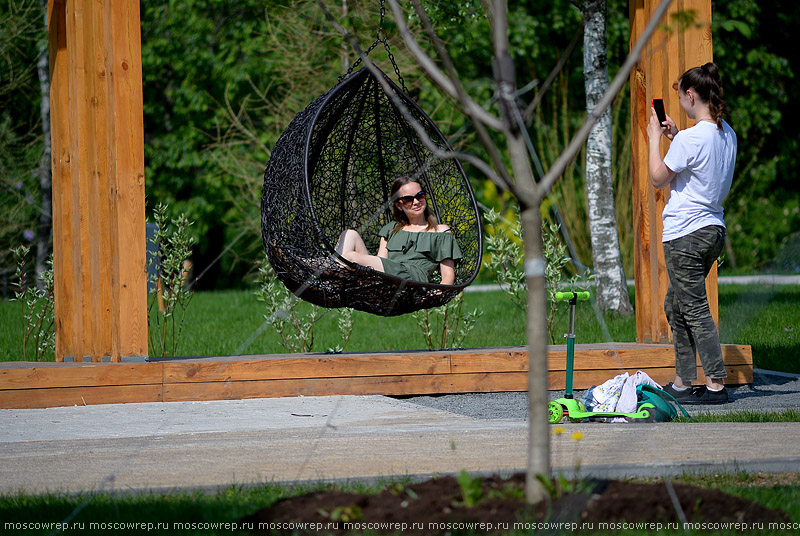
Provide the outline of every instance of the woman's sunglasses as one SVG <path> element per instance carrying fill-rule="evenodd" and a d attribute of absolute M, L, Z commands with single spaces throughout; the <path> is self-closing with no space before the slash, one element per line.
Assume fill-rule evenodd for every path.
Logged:
<path fill-rule="evenodd" d="M 426 192 L 423 190 L 421 190 L 414 195 L 408 195 L 399 197 L 398 200 L 405 205 L 410 205 L 416 200 L 423 200 L 426 196 Z"/>

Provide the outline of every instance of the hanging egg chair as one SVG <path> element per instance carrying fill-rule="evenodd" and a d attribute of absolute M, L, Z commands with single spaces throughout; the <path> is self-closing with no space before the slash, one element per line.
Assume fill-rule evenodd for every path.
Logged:
<path fill-rule="evenodd" d="M 363 68 L 344 79 L 309 105 L 292 120 L 275 145 L 265 171 L 261 208 L 263 241 L 269 261 L 277 276 L 292 293 L 309 302 L 329 308 L 349 307 L 382 316 L 393 316 L 446 304 L 474 280 L 481 265 L 482 241 L 480 218 L 473 191 L 460 163 L 455 159 L 438 159 L 426 146 L 369 69 Z M 455 266 L 455 282 L 450 286 L 435 282 L 406 280 L 348 261 L 336 253 L 334 248 L 341 233 L 348 229 L 357 229 L 371 253 L 377 254 L 380 228 L 392 220 L 390 190 L 393 180 L 400 175 L 413 175 L 427 192 L 428 205 L 441 223 L 449 226 L 463 254 Z M 385 74 L 378 71 L 430 139 L 442 150 L 451 150 L 446 139 L 426 114 Z"/>

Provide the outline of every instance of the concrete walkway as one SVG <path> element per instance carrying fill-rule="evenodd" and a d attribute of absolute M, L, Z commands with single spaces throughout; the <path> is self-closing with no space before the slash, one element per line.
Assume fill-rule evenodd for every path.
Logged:
<path fill-rule="evenodd" d="M 154 489 L 211 488 L 269 482 L 364 478 L 371 479 L 394 475 L 423 476 L 461 471 L 510 473 L 526 467 L 527 423 L 524 419 L 480 419 L 381 396 L 339 396 L 260 399 L 233 401 L 131 404 L 0 411 L 0 493 L 27 492 L 129 491 Z M 800 423 L 622 424 L 585 423 L 551 427 L 552 465 L 556 471 L 572 474 L 579 465 L 582 474 L 599 476 L 668 475 L 704 471 L 797 471 L 800 467 Z"/>

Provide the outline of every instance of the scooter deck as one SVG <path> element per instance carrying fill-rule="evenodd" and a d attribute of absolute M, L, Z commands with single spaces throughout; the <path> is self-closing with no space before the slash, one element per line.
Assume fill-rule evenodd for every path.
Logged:
<path fill-rule="evenodd" d="M 573 399 L 558 399 L 549 403 L 549 423 L 554 424 L 559 422 L 565 417 L 573 421 L 591 418 L 624 417 L 641 420 L 648 420 L 655 417 L 655 406 L 650 403 L 644 403 L 640 405 L 635 413 L 613 412 L 601 412 L 587 411 L 582 403 Z"/>

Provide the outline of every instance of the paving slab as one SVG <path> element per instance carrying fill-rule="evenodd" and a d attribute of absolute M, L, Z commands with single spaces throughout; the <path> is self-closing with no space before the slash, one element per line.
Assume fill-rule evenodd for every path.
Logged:
<path fill-rule="evenodd" d="M 264 483 L 352 479 L 372 479 L 402 475 L 422 477 L 466 470 L 477 473 L 511 473 L 525 469 L 529 426 L 525 418 L 482 419 L 382 396 L 338 396 L 260 399 L 233 401 L 127 404 L 0 411 L 0 493 L 88 492 L 95 491 L 123 492 L 159 489 L 210 488 Z M 551 463 L 556 471 L 600 476 L 671 475 L 695 471 L 797 471 L 800 466 L 800 423 L 687 423 L 629 424 L 582 423 L 551 427 Z"/>

